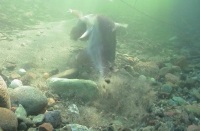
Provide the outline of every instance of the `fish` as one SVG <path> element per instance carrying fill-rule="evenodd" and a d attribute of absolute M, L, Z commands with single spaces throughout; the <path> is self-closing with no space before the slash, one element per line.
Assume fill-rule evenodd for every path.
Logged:
<path fill-rule="evenodd" d="M 116 39 L 116 29 L 121 28 L 127 28 L 128 26 L 127 24 L 123 24 L 115 22 L 108 17 L 103 15 L 93 14 L 85 15 L 77 15 L 77 11 L 73 12 L 73 10 L 70 12 L 77 17 L 78 17 L 78 21 L 76 25 L 72 28 L 70 35 L 77 40 L 81 40 L 83 39 L 88 42 L 86 49 L 85 49 L 93 64 L 95 68 L 99 73 L 101 77 L 104 77 L 108 71 L 110 67 L 114 65 L 116 49 L 117 40 Z"/>

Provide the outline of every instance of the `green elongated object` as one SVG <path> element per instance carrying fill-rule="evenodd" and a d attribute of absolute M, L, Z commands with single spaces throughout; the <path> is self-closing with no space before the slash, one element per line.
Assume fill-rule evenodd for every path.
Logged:
<path fill-rule="evenodd" d="M 97 84 L 93 81 L 89 80 L 78 79 L 74 79 L 58 78 L 51 78 L 47 80 L 47 83 L 48 87 L 52 89 L 53 91 L 54 92 L 61 96 L 65 98 L 69 98 L 78 99 L 82 101 L 89 101 L 93 99 L 98 96 L 99 93 Z"/>

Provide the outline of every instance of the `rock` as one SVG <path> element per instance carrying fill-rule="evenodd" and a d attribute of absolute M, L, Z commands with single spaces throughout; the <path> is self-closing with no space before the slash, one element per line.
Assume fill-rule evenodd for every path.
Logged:
<path fill-rule="evenodd" d="M 199 131 L 200 130 L 200 126 L 194 125 L 190 125 L 187 127 L 187 131 Z"/>
<path fill-rule="evenodd" d="M 19 103 L 19 108 L 18 106 L 15 112 L 15 113 L 17 117 L 18 118 L 22 119 L 26 119 L 27 115 L 27 113 L 23 106 L 20 104 Z"/>
<path fill-rule="evenodd" d="M 20 130 L 24 131 L 27 130 L 28 127 L 27 126 L 25 122 L 21 122 L 18 126 L 18 130 L 22 131 Z"/>
<path fill-rule="evenodd" d="M 18 120 L 22 121 L 24 123 L 29 127 L 34 126 L 34 123 L 33 122 L 30 118 L 26 117 L 28 118 L 23 119 L 25 118 L 18 118 Z"/>
<path fill-rule="evenodd" d="M 156 81 L 155 78 L 150 78 L 149 80 L 150 84 L 154 85 L 158 83 Z"/>
<path fill-rule="evenodd" d="M 44 114 L 40 114 L 36 116 L 34 116 L 32 121 L 36 124 L 39 124 L 43 122 L 44 118 Z"/>
<path fill-rule="evenodd" d="M 176 76 L 170 73 L 167 73 L 165 76 L 166 81 L 176 85 L 178 85 L 180 81 L 179 77 Z"/>
<path fill-rule="evenodd" d="M 147 80 L 146 76 L 142 75 L 140 75 L 138 79 L 140 80 L 138 81 L 145 82 Z"/>
<path fill-rule="evenodd" d="M 128 65 L 127 64 L 124 68 L 125 70 L 133 76 L 136 76 L 136 78 L 139 74 L 134 70 L 132 66 Z"/>
<path fill-rule="evenodd" d="M 187 105 L 183 108 L 187 109 L 185 110 L 188 111 L 188 115 L 190 113 L 196 114 L 194 115 L 200 116 L 200 109 L 199 105 L 195 104 L 191 105 Z"/>
<path fill-rule="evenodd" d="M 18 70 L 18 74 L 21 76 L 22 76 L 26 74 L 26 70 L 22 68 Z"/>
<path fill-rule="evenodd" d="M 0 106 L 0 127 L 1 127 L 3 131 L 17 131 L 18 123 L 17 119 L 15 115 L 11 110 L 5 108 L 1 108 Z"/>
<path fill-rule="evenodd" d="M 194 89 L 190 91 L 190 93 L 191 95 L 199 100 L 200 100 L 200 94 L 198 90 L 196 89 Z"/>
<path fill-rule="evenodd" d="M 44 117 L 44 121 L 47 123 L 51 123 L 51 125 L 55 128 L 61 125 L 62 122 L 61 117 L 60 111 L 54 110 L 56 111 L 49 111 L 44 114 L 45 116 Z"/>
<path fill-rule="evenodd" d="M 187 100 L 186 102 L 183 98 L 179 97 L 175 97 L 175 95 L 172 99 L 173 101 L 177 103 L 177 104 L 183 106 L 181 105 L 186 105 L 187 104 Z"/>
<path fill-rule="evenodd" d="M 21 77 L 21 81 L 22 81 L 24 85 L 30 85 L 31 81 L 37 78 L 37 75 L 35 73 L 29 72 L 27 73 L 23 76 Z"/>
<path fill-rule="evenodd" d="M 77 124 L 69 124 L 63 127 L 64 130 L 69 129 L 71 129 L 71 131 L 89 131 L 89 129 L 85 126 Z"/>
<path fill-rule="evenodd" d="M 50 76 L 50 74 L 46 72 L 44 74 L 43 72 L 43 77 L 44 79 L 48 79 Z"/>
<path fill-rule="evenodd" d="M 162 85 L 162 86 L 159 93 L 162 95 L 167 95 L 167 96 L 171 94 L 172 90 L 173 89 L 171 85 L 167 84 L 166 84 Z"/>
<path fill-rule="evenodd" d="M 10 92 L 11 100 L 12 104 L 20 104 L 24 107 L 27 112 L 28 115 L 36 115 L 44 111 L 46 106 L 47 106 L 47 99 L 45 95 L 37 88 L 29 86 L 21 86 L 14 89 Z"/>
<path fill-rule="evenodd" d="M 19 79 L 21 76 L 19 74 L 15 73 L 11 73 L 10 78 L 10 79 L 14 80 L 15 79 Z"/>
<path fill-rule="evenodd" d="M 55 104 L 55 100 L 52 98 L 48 98 L 48 106 L 53 106 L 51 105 Z"/>
<path fill-rule="evenodd" d="M 134 66 L 134 70 L 140 74 L 142 74 L 146 76 L 154 76 L 158 74 L 159 72 L 159 68 L 157 64 L 153 62 L 144 62 L 140 61 Z"/>
<path fill-rule="evenodd" d="M 23 85 L 21 80 L 17 79 L 13 79 L 15 80 L 12 80 L 10 86 L 9 84 L 9 88 L 13 88 L 14 89 L 15 88 Z"/>
<path fill-rule="evenodd" d="M 93 81 L 89 80 L 75 79 L 55 78 L 52 78 L 47 81 L 48 87 L 50 87 L 54 92 L 63 97 L 68 97 L 68 98 L 76 96 L 74 97 L 78 98 L 83 101 L 88 101 L 93 99 L 98 96 L 98 89 L 97 84 Z"/>
<path fill-rule="evenodd" d="M 14 70 L 16 66 L 16 64 L 12 62 L 8 62 L 8 64 L 7 62 L 5 66 L 6 68 L 6 69 L 10 70 Z"/>
<path fill-rule="evenodd" d="M 171 72 L 174 73 L 175 73 L 178 74 L 176 73 L 180 74 L 181 72 L 181 68 L 178 66 L 172 66 L 171 68 Z"/>
<path fill-rule="evenodd" d="M 187 67 L 189 63 L 188 60 L 189 59 L 185 56 L 182 56 L 177 58 L 173 61 L 175 61 L 174 64 L 174 65 L 178 66 L 183 69 Z"/>
<path fill-rule="evenodd" d="M 79 115 L 79 110 L 77 106 L 74 104 L 72 104 L 68 106 L 68 111 L 73 114 L 73 113 Z"/>
<path fill-rule="evenodd" d="M 8 93 L 7 86 L 5 82 L 1 76 L 0 77 L 0 107 L 2 107 L 10 109 L 11 107 L 9 94 Z"/>
<path fill-rule="evenodd" d="M 49 123 L 43 123 L 43 124 L 39 126 L 38 130 L 41 131 L 53 131 L 54 130 L 53 126 Z"/>
<path fill-rule="evenodd" d="M 159 74 L 160 76 L 164 76 L 168 73 L 170 72 L 171 68 L 169 67 L 164 67 L 159 70 Z"/>

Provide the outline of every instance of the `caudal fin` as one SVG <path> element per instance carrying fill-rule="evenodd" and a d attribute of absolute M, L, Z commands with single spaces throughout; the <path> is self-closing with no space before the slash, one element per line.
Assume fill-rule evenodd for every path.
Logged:
<path fill-rule="evenodd" d="M 70 13 L 79 18 L 80 18 L 84 15 L 81 14 L 83 13 L 77 10 L 71 9 L 70 10 L 69 8 L 68 13 Z"/>
<path fill-rule="evenodd" d="M 128 24 L 120 23 L 116 23 L 115 21 L 115 27 L 117 28 L 121 27 L 126 28 L 128 27 Z"/>

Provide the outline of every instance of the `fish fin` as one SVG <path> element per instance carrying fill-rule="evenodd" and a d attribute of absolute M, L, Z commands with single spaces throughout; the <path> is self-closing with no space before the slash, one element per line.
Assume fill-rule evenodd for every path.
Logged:
<path fill-rule="evenodd" d="M 115 28 L 124 27 L 122 28 L 127 28 L 128 26 L 128 24 L 120 23 L 116 23 L 115 21 L 114 25 L 115 23 Z"/>
<path fill-rule="evenodd" d="M 70 9 L 69 8 L 68 13 L 70 13 L 79 18 L 81 18 L 83 16 L 82 12 L 78 11 L 79 10 Z"/>
<path fill-rule="evenodd" d="M 91 31 L 91 28 L 87 29 L 81 36 L 80 38 L 79 36 L 79 40 L 86 39 L 84 38 L 88 37 Z"/>

